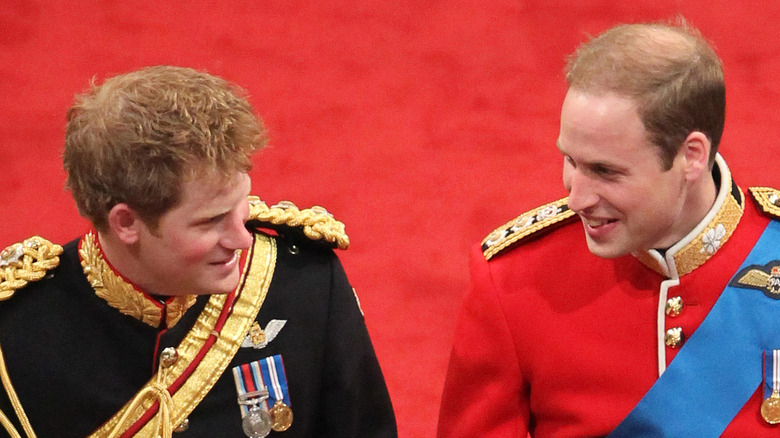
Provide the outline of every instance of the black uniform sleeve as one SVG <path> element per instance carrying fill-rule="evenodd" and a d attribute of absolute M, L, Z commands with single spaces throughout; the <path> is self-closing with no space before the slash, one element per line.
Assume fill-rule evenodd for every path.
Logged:
<path fill-rule="evenodd" d="M 397 429 L 391 401 L 355 294 L 338 259 L 333 256 L 331 292 L 327 324 L 327 343 L 323 381 L 322 411 L 324 418 L 319 419 L 327 425 L 328 437 L 351 438 L 397 437 Z"/>

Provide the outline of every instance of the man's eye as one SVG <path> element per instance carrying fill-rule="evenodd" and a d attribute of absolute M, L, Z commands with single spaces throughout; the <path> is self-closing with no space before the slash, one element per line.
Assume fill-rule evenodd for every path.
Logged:
<path fill-rule="evenodd" d="M 618 172 L 612 169 L 606 167 L 600 166 L 598 166 L 593 169 L 594 173 L 599 176 L 604 177 L 612 177 L 617 176 Z"/>
<path fill-rule="evenodd" d="M 213 225 L 218 223 L 223 219 L 225 215 L 220 215 L 212 217 L 206 219 L 201 222 L 201 224 L 206 225 Z"/>

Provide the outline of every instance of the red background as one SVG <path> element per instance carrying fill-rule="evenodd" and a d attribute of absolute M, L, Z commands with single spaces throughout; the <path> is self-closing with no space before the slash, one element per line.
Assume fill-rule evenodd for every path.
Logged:
<path fill-rule="evenodd" d="M 617 23 L 666 19 L 681 13 L 713 42 L 724 61 L 728 93 L 727 123 L 721 149 L 740 185 L 780 185 L 778 146 L 780 47 L 780 3 L 774 0 L 735 1 L 475 0 L 429 1 L 394 0 L 250 1 L 2 1 L 0 12 L 0 247 L 36 234 L 64 243 L 87 229 L 64 189 L 60 158 L 65 114 L 74 94 L 85 89 L 90 81 L 152 64 L 176 64 L 206 70 L 243 85 L 269 130 L 272 144 L 255 159 L 253 192 L 270 203 L 289 198 L 300 206 L 323 205 L 346 223 L 353 247 L 340 255 L 359 294 L 396 409 L 401 437 L 433 437 L 439 401 L 459 303 L 468 286 L 467 255 L 469 248 L 495 227 L 530 208 L 565 195 L 560 179 L 561 160 L 555 145 L 560 104 L 565 91 L 562 70 L 565 56 L 583 39 Z"/>

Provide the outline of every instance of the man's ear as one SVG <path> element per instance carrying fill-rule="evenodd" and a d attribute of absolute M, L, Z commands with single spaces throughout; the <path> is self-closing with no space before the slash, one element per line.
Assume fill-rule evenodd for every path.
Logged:
<path fill-rule="evenodd" d="M 685 160 L 685 175 L 687 180 L 691 181 L 699 179 L 704 174 L 709 173 L 709 159 L 711 147 L 711 143 L 708 137 L 703 133 L 699 131 L 692 131 L 685 140 L 680 151 L 684 154 Z"/>
<path fill-rule="evenodd" d="M 108 214 L 108 226 L 112 233 L 121 241 L 126 244 L 135 244 L 139 239 L 141 228 L 144 224 L 137 212 L 130 207 L 125 203 L 119 203 L 112 207 Z"/>

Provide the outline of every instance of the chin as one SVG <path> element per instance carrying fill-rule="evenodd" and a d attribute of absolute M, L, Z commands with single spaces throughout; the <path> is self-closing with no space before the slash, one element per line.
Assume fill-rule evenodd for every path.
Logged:
<path fill-rule="evenodd" d="M 238 275 L 236 275 L 234 279 L 233 277 L 215 283 L 212 288 L 213 291 L 212 294 L 225 294 L 229 293 L 233 291 L 237 288 L 239 281 Z"/>
<path fill-rule="evenodd" d="M 594 255 L 601 258 L 608 259 L 612 259 L 616 258 L 621 257 L 630 253 L 630 251 L 625 250 L 621 248 L 617 248 L 610 245 L 596 243 L 589 239 L 588 239 L 587 243 L 589 251 Z"/>

